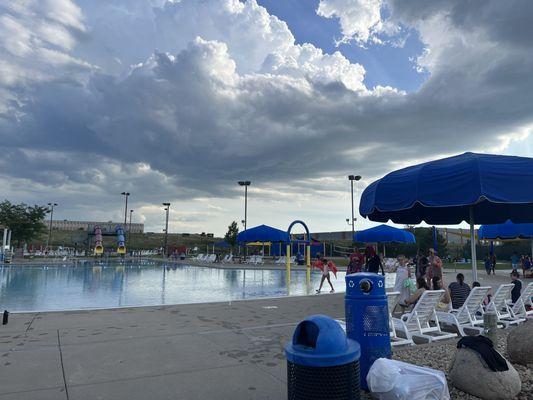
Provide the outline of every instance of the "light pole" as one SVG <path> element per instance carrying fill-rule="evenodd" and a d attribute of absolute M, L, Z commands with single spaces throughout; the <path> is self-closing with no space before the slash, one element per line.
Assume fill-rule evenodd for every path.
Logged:
<path fill-rule="evenodd" d="M 168 227 L 169 213 L 170 203 L 166 202 L 168 203 L 162 203 L 162 205 L 165 206 L 164 210 L 166 211 L 166 219 L 165 228 L 164 247 L 164 253 L 165 257 L 167 254 L 167 250 L 168 232 Z"/>
<path fill-rule="evenodd" d="M 245 207 L 244 224 L 244 228 L 246 231 L 247 227 L 247 190 L 248 186 L 252 183 L 249 181 L 239 181 L 238 184 L 245 187 Z"/>
<path fill-rule="evenodd" d="M 131 231 L 132 219 L 132 215 L 134 211 L 133 209 L 130 209 L 129 219 L 128 236 L 128 249 L 130 245 Z"/>
<path fill-rule="evenodd" d="M 56 203 L 47 203 L 47 205 L 51 208 L 49 209 L 50 213 L 50 223 L 46 249 L 47 247 L 47 250 L 50 244 L 52 231 L 53 214 L 54 208 L 55 207 L 59 205 Z"/>
<path fill-rule="evenodd" d="M 348 178 L 350 180 L 351 188 L 351 224 L 350 224 L 352 228 L 352 242 L 355 243 L 355 224 L 354 207 L 353 182 L 355 181 L 359 181 L 362 177 L 358 175 L 349 175 Z"/>
<path fill-rule="evenodd" d="M 126 228 L 127 220 L 127 216 L 128 202 L 128 198 L 130 194 L 129 192 L 122 192 L 121 195 L 125 196 L 125 203 L 124 220 L 124 229 Z"/>

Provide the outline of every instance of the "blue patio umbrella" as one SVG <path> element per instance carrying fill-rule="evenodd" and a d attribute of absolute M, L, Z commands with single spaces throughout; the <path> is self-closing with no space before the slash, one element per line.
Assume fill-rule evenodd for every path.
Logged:
<path fill-rule="evenodd" d="M 354 236 L 354 240 L 358 242 L 363 242 L 367 243 L 371 242 L 388 243 L 394 242 L 405 243 L 415 243 L 415 236 L 410 232 L 383 224 L 375 227 L 360 231 L 356 232 Z"/>
<path fill-rule="evenodd" d="M 493 224 L 502 223 L 509 219 L 516 223 L 525 223 L 533 221 L 533 158 L 469 153 L 459 155 L 412 166 L 392 172 L 369 185 L 363 193 L 360 204 L 360 214 L 374 221 L 384 222 L 391 221 L 404 224 L 417 224 L 423 222 L 434 225 L 451 224 L 458 224 L 466 220 L 470 225 L 473 280 L 477 279 L 474 224 Z"/>
<path fill-rule="evenodd" d="M 288 236 L 287 232 L 282 230 L 265 225 L 261 225 L 256 227 L 248 229 L 239 233 L 236 240 L 240 243 L 255 242 L 288 242 Z"/>
<path fill-rule="evenodd" d="M 383 251 L 385 256 L 385 243 L 390 243 L 394 242 L 401 243 L 415 243 L 415 236 L 410 232 L 383 224 L 372 228 L 356 232 L 353 239 L 357 242 L 373 243 L 371 242 L 383 243 Z"/>
<path fill-rule="evenodd" d="M 528 239 L 533 238 L 533 223 L 520 223 L 516 224 L 509 220 L 502 224 L 498 224 L 482 225 L 477 232 L 480 239 L 517 239 L 515 238 Z"/>
<path fill-rule="evenodd" d="M 520 223 L 516 224 L 511 221 L 506 221 L 505 223 L 501 224 L 482 225 L 478 231 L 478 237 L 481 239 L 503 239 L 501 240 L 510 239 L 531 239 L 531 251 L 533 257 L 533 223 Z"/>

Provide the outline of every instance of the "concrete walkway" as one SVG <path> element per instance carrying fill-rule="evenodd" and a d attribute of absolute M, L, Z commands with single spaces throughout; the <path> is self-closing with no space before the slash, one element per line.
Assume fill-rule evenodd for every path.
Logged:
<path fill-rule="evenodd" d="M 0 326 L 0 400 L 28 399 L 35 400 L 126 399 L 130 400 L 193 399 L 282 399 L 286 397 L 286 366 L 283 349 L 284 343 L 291 339 L 296 324 L 310 314 L 323 313 L 335 318 L 344 318 L 344 294 L 321 295 L 245 301 L 107 310 L 24 314 L 11 314 L 8 326 Z M 494 277 L 480 274 L 481 283 L 493 286 L 509 282 L 508 272 L 501 271 Z M 451 282 L 455 276 L 455 271 L 446 271 L 446 283 Z M 465 273 L 467 283 L 471 283 L 468 271 L 460 271 Z"/>
<path fill-rule="evenodd" d="M 8 325 L 0 327 L 0 399 L 62 400 L 67 399 L 151 399 L 281 399 L 286 397 L 286 366 L 282 345 L 291 338 L 296 324 L 306 315 L 324 313 L 336 318 L 344 318 L 343 295 L 326 295 L 219 303 L 90 311 L 29 314 L 12 314 Z"/>

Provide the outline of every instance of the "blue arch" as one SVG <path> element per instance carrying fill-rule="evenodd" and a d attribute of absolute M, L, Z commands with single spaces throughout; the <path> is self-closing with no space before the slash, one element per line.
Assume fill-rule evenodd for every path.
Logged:
<path fill-rule="evenodd" d="M 287 231 L 289 244 L 291 243 L 291 231 L 294 225 L 299 224 L 301 224 L 304 228 L 306 232 L 307 238 L 306 242 L 309 243 L 310 243 L 311 239 L 310 236 L 310 232 L 307 226 L 303 221 L 299 220 L 294 220 L 289 226 Z"/>

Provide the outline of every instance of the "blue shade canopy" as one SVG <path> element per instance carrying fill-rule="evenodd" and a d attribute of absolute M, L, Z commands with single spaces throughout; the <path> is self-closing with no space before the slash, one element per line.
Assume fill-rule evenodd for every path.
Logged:
<path fill-rule="evenodd" d="M 378 226 L 364 230 L 356 232 L 353 239 L 357 242 L 363 242 L 367 243 L 372 242 L 386 243 L 390 242 L 411 243 L 415 243 L 415 236 L 410 232 L 400 229 L 382 224 Z"/>
<path fill-rule="evenodd" d="M 516 223 L 524 223 L 533 221 L 533 158 L 469 153 L 412 166 L 392 172 L 368 186 L 363 193 L 359 209 L 361 215 L 375 221 L 385 222 L 390 220 L 396 223 L 417 224 L 423 221 L 429 224 L 458 224 L 464 221 L 480 224 L 493 224 L 502 223 L 509 219 Z M 469 218 L 472 210 L 473 221 Z"/>
<path fill-rule="evenodd" d="M 238 243 L 255 242 L 288 242 L 288 236 L 287 232 L 265 225 L 261 225 L 256 227 L 248 229 L 238 234 L 237 239 Z"/>
<path fill-rule="evenodd" d="M 478 231 L 478 235 L 480 239 L 511 239 L 520 238 L 524 239 L 533 238 L 533 223 L 516 224 L 510 221 L 508 221 L 502 224 L 486 225 L 481 226 Z"/>

